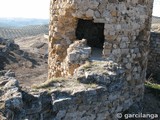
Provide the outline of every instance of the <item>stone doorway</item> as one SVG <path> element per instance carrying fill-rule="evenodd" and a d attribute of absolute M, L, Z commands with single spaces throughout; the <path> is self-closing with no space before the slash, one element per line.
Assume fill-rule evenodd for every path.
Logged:
<path fill-rule="evenodd" d="M 91 20 L 87 20 L 79 19 L 78 22 L 76 30 L 76 38 L 80 40 L 83 39 L 87 39 L 87 45 L 91 47 L 92 49 L 92 54 L 91 58 L 95 59 L 99 58 L 98 59 L 102 57 L 103 46 L 104 42 L 104 23 L 95 23 Z"/>

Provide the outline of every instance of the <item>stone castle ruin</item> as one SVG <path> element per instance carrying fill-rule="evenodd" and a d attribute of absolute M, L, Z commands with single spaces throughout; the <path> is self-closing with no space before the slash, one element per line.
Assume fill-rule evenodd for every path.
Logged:
<path fill-rule="evenodd" d="M 50 20 L 49 43 L 49 78 L 56 77 L 63 77 L 73 75 L 76 68 L 77 68 L 83 64 L 85 60 L 89 59 L 95 56 L 95 58 L 103 58 L 104 61 L 111 60 L 121 66 L 125 69 L 125 73 L 129 80 L 144 80 L 147 62 L 148 46 L 149 42 L 152 7 L 153 1 L 149 0 L 78 0 L 51 0 L 50 12 L 51 16 Z M 81 41 L 82 39 L 86 39 L 86 44 Z M 85 44 L 80 47 L 76 46 L 79 44 Z M 98 56 L 94 55 L 97 54 Z"/>
<path fill-rule="evenodd" d="M 150 31 L 153 2 L 152 0 L 51 0 L 50 13 L 51 14 L 49 32 L 49 68 L 48 77 L 49 79 L 57 77 L 72 77 L 83 83 L 94 83 L 105 86 L 105 92 L 100 90 L 102 94 L 95 94 L 95 97 L 100 96 L 99 102 L 106 106 L 104 111 L 99 113 L 97 112 L 97 116 L 101 115 L 101 118 L 95 118 L 100 120 L 108 118 L 106 113 L 113 115 L 114 113 L 126 110 L 133 104 L 140 101 L 143 97 L 144 89 L 144 82 L 146 74 L 150 37 Z M 103 100 L 109 101 L 106 104 Z M 108 103 L 112 104 L 110 107 Z M 94 106 L 92 103 L 90 106 Z M 96 104 L 94 108 L 97 108 Z M 79 110 L 75 111 L 79 113 Z"/>
<path fill-rule="evenodd" d="M 115 116 L 125 111 L 133 105 L 140 102 L 143 98 L 144 92 L 144 83 L 146 76 L 150 39 L 150 31 L 152 14 L 153 0 L 51 0 L 50 9 L 49 41 L 49 56 L 48 60 L 49 64 L 48 73 L 48 79 L 54 79 L 53 85 L 48 89 L 52 88 L 49 93 L 48 92 L 41 90 L 40 94 L 35 91 L 28 93 L 20 90 L 18 81 L 12 78 L 5 83 L 4 90 L 8 91 L 12 91 L 12 94 L 5 94 L 3 97 L 7 99 L 5 102 L 5 116 L 13 120 L 20 120 L 24 119 L 33 120 L 118 120 L 118 118 L 122 116 Z M 153 49 L 152 53 L 155 53 Z"/>

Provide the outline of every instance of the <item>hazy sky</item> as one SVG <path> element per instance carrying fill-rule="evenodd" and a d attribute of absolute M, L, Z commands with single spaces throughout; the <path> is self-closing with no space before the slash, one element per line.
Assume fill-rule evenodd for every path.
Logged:
<path fill-rule="evenodd" d="M 0 0 L 0 17 L 15 17 L 32 18 L 42 18 L 46 19 L 47 18 L 48 20 L 49 16 L 49 6 L 50 0 Z M 155 2 L 154 1 L 154 6 L 153 15 L 156 16 L 160 16 L 160 0 L 154 0 Z"/>
<path fill-rule="evenodd" d="M 154 0 L 153 15 L 155 16 L 159 16 L 160 18 L 160 0 Z"/>
<path fill-rule="evenodd" d="M 49 6 L 50 0 L 0 0 L 0 17 L 15 17 L 32 18 L 49 18 Z"/>

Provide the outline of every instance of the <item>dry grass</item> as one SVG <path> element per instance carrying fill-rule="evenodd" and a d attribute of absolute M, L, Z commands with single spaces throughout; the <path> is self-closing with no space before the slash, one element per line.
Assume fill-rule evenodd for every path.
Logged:
<path fill-rule="evenodd" d="M 67 91 L 71 93 L 74 91 L 84 90 L 89 89 L 93 89 L 98 87 L 98 85 L 94 83 L 86 84 L 84 84 L 78 81 L 78 80 L 63 78 L 54 78 L 49 80 L 48 80 L 42 84 L 40 85 L 34 85 L 31 87 L 35 90 L 41 90 L 41 89 L 45 90 L 49 92 L 56 90 L 61 91 Z"/>
<path fill-rule="evenodd" d="M 149 81 L 145 81 L 145 86 L 156 90 L 160 90 L 160 85 L 155 83 L 153 83 Z"/>
<path fill-rule="evenodd" d="M 87 69 L 91 68 L 91 64 L 92 65 L 90 61 L 85 61 L 87 62 L 83 65 L 82 66 L 83 69 Z"/>
<path fill-rule="evenodd" d="M 49 80 L 48 80 L 43 83 L 39 85 L 33 85 L 32 88 L 38 89 L 42 88 L 46 88 L 53 87 L 55 83 L 61 83 L 65 81 L 66 80 L 68 79 L 60 77 L 58 78 L 53 78 Z"/>

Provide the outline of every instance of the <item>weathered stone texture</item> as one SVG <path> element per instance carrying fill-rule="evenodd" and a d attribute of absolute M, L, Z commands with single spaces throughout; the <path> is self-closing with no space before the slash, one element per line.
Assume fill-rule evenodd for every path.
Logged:
<path fill-rule="evenodd" d="M 147 70 L 149 75 L 152 75 L 152 77 L 156 78 L 158 82 L 160 79 L 159 75 L 160 71 L 160 33 L 158 32 L 151 32 L 150 45 L 150 50 L 148 58 L 148 68 Z"/>
<path fill-rule="evenodd" d="M 78 93 L 71 96 L 56 100 L 53 103 L 53 108 L 55 111 L 59 111 L 56 117 L 59 118 L 75 120 L 73 119 L 86 119 L 90 120 L 94 119 L 98 120 L 109 119 L 115 119 L 115 113 L 128 109 L 133 103 L 141 100 L 144 90 L 144 82 L 146 74 L 148 54 L 149 50 L 149 44 L 151 17 L 152 14 L 153 0 L 51 0 L 50 15 L 51 13 L 49 37 L 49 69 L 48 78 L 57 77 L 66 77 L 71 76 L 83 83 L 88 84 L 94 83 L 103 86 L 105 90 L 100 90 L 100 94 L 95 88 L 93 91 L 86 91 L 79 94 Z M 85 60 L 79 53 L 83 53 L 87 46 L 76 49 L 84 41 L 78 42 L 76 34 L 79 20 L 90 20 L 94 23 L 103 23 L 104 27 L 104 41 L 102 55 L 102 59 L 97 62 L 89 58 L 93 53 L 87 55 Z M 83 65 L 88 58 L 92 62 L 88 65 Z M 83 108 L 86 104 L 88 107 Z M 90 46 L 92 51 L 94 49 Z"/>
<path fill-rule="evenodd" d="M 137 86 L 130 94 L 125 91 L 129 88 L 123 83 L 126 83 L 123 78 L 117 79 L 118 75 L 114 75 L 114 81 L 109 82 L 105 85 L 87 85 L 80 83 L 73 89 L 69 87 L 69 83 L 66 84 L 67 86 L 60 87 L 53 91 L 48 93 L 42 90 L 38 91 L 30 91 L 26 92 L 22 91 L 19 86 L 18 82 L 15 78 L 7 76 L 1 76 L 0 81 L 4 85 L 0 84 L 0 92 L 1 106 L 0 108 L 0 119 L 5 120 L 62 120 L 111 120 L 117 120 L 116 113 L 121 112 L 127 109 L 138 99 L 142 99 L 143 90 L 143 86 Z M 117 87 L 117 81 L 121 81 L 120 82 Z M 64 82 L 69 82 L 68 80 Z M 2 103 L 4 105 L 2 108 Z M 3 116 L 1 113 L 4 113 Z M 78 87 L 81 86 L 81 88 Z"/>
<path fill-rule="evenodd" d="M 130 70 L 132 64 L 132 68 L 139 67 L 138 71 L 134 72 L 141 74 L 141 69 L 146 68 L 146 61 L 148 52 L 148 48 L 151 17 L 152 9 L 152 5 L 153 1 L 149 0 L 144 0 L 144 3 L 140 0 L 130 1 L 127 0 L 123 1 L 113 0 L 115 1 L 103 0 L 93 0 L 95 1 L 85 0 L 81 1 L 77 0 L 59 1 L 51 0 L 50 14 L 51 14 L 50 24 L 49 41 L 49 78 L 64 76 L 68 76 L 64 74 L 63 63 L 67 55 L 67 49 L 72 42 L 76 40 L 76 28 L 78 23 L 78 19 L 88 20 L 92 20 L 96 23 L 104 23 L 104 33 L 105 39 L 103 47 L 104 48 L 103 53 L 103 57 L 112 59 L 115 62 L 120 64 Z M 137 60 L 142 60 L 143 58 L 143 62 L 139 63 L 138 64 Z M 132 74 L 131 70 L 128 74 Z"/>
<path fill-rule="evenodd" d="M 87 45 L 87 41 L 84 39 L 80 40 L 82 41 L 76 41 L 72 44 L 71 44 L 67 50 L 67 57 L 65 59 L 63 67 L 64 71 L 63 74 L 66 75 L 73 75 L 74 72 L 76 68 L 77 68 L 81 65 L 85 63 L 86 60 L 90 57 L 91 53 L 91 47 L 88 47 Z M 66 72 L 68 73 L 65 73 Z"/>

